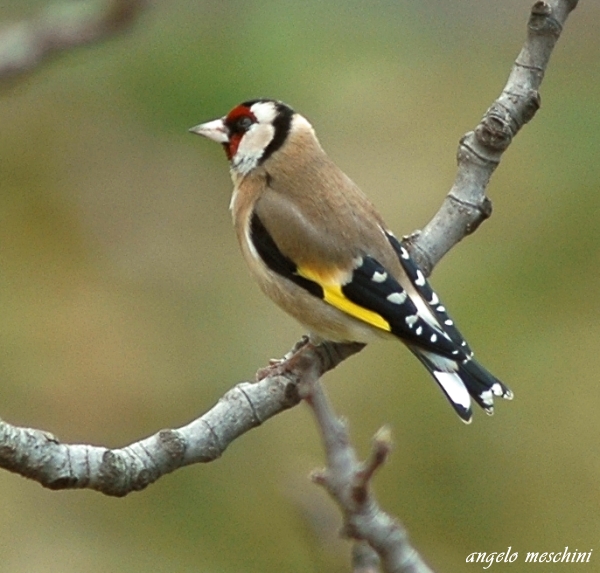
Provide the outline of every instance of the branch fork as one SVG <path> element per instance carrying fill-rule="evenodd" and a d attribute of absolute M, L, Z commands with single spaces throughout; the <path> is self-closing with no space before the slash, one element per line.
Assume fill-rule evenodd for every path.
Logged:
<path fill-rule="evenodd" d="M 371 490 L 370 483 L 376 472 L 387 460 L 392 447 L 391 432 L 387 427 L 381 428 L 374 437 L 370 457 L 364 462 L 359 462 L 356 453 L 351 445 L 347 424 L 335 415 L 318 377 L 309 375 L 304 377 L 299 387 L 300 393 L 311 409 L 321 433 L 326 455 L 327 465 L 325 469 L 313 471 L 311 477 L 314 482 L 324 487 L 339 506 L 344 517 L 343 536 L 359 542 L 365 542 L 380 560 L 385 572 L 404 573 L 433 573 L 409 542 L 407 533 L 401 523 L 380 508 Z M 360 549 L 353 552 L 354 558 L 364 559 L 369 550 L 361 543 Z M 372 554 L 368 561 L 375 561 Z M 359 568 L 356 561 L 353 569 Z"/>

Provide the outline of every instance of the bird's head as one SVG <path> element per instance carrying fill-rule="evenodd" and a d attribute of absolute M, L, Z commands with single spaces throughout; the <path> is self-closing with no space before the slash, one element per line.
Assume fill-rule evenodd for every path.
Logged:
<path fill-rule="evenodd" d="M 246 175 L 265 161 L 284 145 L 291 131 L 294 118 L 299 116 L 287 105 L 279 101 L 270 99 L 257 99 L 242 103 L 233 108 L 227 115 L 221 118 L 198 125 L 190 129 L 190 132 L 203 136 L 222 144 L 234 172 L 239 175 Z"/>

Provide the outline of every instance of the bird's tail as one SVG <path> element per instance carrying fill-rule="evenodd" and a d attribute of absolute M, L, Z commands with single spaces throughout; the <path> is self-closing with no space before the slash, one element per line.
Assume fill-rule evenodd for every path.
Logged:
<path fill-rule="evenodd" d="M 424 350 L 418 347 L 410 346 L 411 350 L 424 365 L 434 378 L 461 419 L 466 423 L 470 423 L 472 418 L 471 398 L 490 415 L 493 414 L 494 404 L 493 397 L 501 397 L 509 400 L 513 398 L 513 392 L 488 371 L 472 357 L 462 362 L 455 361 Z"/>

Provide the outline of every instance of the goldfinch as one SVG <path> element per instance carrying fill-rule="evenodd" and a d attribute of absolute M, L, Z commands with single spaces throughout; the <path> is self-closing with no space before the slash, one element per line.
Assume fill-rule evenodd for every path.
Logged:
<path fill-rule="evenodd" d="M 423 274 L 399 240 L 394 236 L 369 200 L 324 152 L 309 121 L 280 100 L 256 99 L 239 104 L 224 117 L 193 127 L 190 131 L 222 144 L 228 159 L 234 187 L 230 207 L 242 254 L 259 286 L 273 301 L 307 328 L 313 341 L 366 342 L 378 337 L 397 338 L 406 344 L 432 375 L 462 420 L 468 424 L 472 419 L 471 397 L 489 414 L 493 413 L 493 397 L 512 398 L 512 392 L 474 359 L 472 352 Z"/>

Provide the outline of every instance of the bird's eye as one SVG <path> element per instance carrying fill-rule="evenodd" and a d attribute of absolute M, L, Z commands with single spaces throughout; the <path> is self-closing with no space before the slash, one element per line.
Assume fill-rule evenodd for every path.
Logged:
<path fill-rule="evenodd" d="M 246 116 L 241 116 L 235 123 L 235 130 L 241 132 L 245 132 L 251 127 L 254 122 L 253 121 L 250 117 Z"/>

